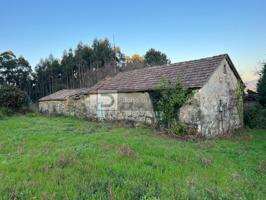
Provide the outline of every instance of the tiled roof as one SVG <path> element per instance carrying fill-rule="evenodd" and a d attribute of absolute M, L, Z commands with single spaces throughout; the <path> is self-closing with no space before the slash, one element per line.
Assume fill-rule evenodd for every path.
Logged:
<path fill-rule="evenodd" d="M 160 85 L 163 79 L 169 80 L 173 83 L 178 79 L 184 87 L 191 88 L 201 88 L 209 79 L 224 58 L 227 60 L 232 70 L 237 78 L 243 83 L 229 56 L 226 54 L 221 55 L 206 58 L 188 61 L 176 63 L 168 65 L 149 67 L 141 69 L 132 70 L 132 71 L 121 72 L 112 78 L 107 78 L 99 82 L 90 88 L 74 89 L 69 89 L 61 90 L 57 92 L 42 98 L 38 101 L 60 100 L 64 100 L 70 97 L 77 96 L 81 94 L 94 93 L 101 91 L 105 91 L 112 90 L 120 92 L 130 92 L 147 91 L 151 91 L 155 89 Z"/>
<path fill-rule="evenodd" d="M 82 89 L 65 89 L 61 90 L 49 95 L 44 97 L 38 100 L 40 101 L 44 101 L 59 100 L 66 100 L 67 98 L 82 94 L 83 93 L 87 93 L 88 89 L 84 88 L 80 88 Z"/>
<path fill-rule="evenodd" d="M 188 61 L 167 65 L 150 67 L 146 68 L 133 70 L 131 71 L 121 72 L 111 79 L 102 81 L 97 84 L 91 88 L 90 92 L 92 93 L 98 90 L 115 90 L 121 92 L 150 91 L 156 89 L 160 84 L 163 79 L 169 80 L 173 83 L 178 79 L 183 86 L 190 88 L 200 88 L 208 81 L 210 77 L 221 62 L 225 57 L 230 64 L 232 69 L 237 77 L 241 80 L 228 55 L 224 54 L 220 55 L 201 59 Z"/>

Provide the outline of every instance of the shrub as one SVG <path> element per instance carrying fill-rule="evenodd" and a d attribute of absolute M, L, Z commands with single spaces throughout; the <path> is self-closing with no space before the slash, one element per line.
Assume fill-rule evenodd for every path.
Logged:
<path fill-rule="evenodd" d="M 258 80 L 257 89 L 259 97 L 259 100 L 260 104 L 264 106 L 265 108 L 266 106 L 266 64 L 264 64 L 263 68 L 260 74 L 260 79 Z"/>
<path fill-rule="evenodd" d="M 0 108 L 0 120 L 2 120 L 5 116 L 5 115 Z"/>
<path fill-rule="evenodd" d="M 6 109 L 14 111 L 21 111 L 24 109 L 28 108 L 29 104 L 29 98 L 26 92 L 22 91 L 19 89 L 13 86 L 10 86 L 7 85 L 0 87 L 0 106 L 2 109 Z"/>
<path fill-rule="evenodd" d="M 0 107 L 0 120 L 3 119 L 7 116 L 9 116 L 13 114 L 13 111 L 8 108 Z"/>
<path fill-rule="evenodd" d="M 179 117 L 179 110 L 183 105 L 192 95 L 192 91 L 188 89 L 183 87 L 179 81 L 174 82 L 176 83 L 171 83 L 171 81 L 167 80 L 163 80 L 162 84 L 158 86 L 157 91 L 149 94 L 153 95 L 151 97 L 154 107 L 156 111 L 157 118 L 159 126 L 162 126 L 171 132 L 178 135 L 183 135 L 187 133 L 187 127 L 179 123 L 178 119 Z"/>
<path fill-rule="evenodd" d="M 249 127 L 250 128 L 266 128 L 266 108 L 258 104 L 257 105 L 249 108 L 245 110 L 244 119 L 245 125 Z"/>
<path fill-rule="evenodd" d="M 188 132 L 188 128 L 184 125 L 177 123 L 173 123 L 171 126 L 170 131 L 178 135 L 186 135 Z"/>

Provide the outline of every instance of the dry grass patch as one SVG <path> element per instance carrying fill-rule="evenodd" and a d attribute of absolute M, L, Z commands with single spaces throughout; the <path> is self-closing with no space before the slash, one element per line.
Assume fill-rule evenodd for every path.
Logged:
<path fill-rule="evenodd" d="M 211 166 L 213 162 L 212 158 L 206 156 L 202 154 L 200 154 L 199 153 L 198 158 L 200 162 L 203 167 L 207 167 Z"/>
<path fill-rule="evenodd" d="M 127 145 L 123 145 L 123 146 L 119 148 L 117 154 L 118 152 L 118 155 L 122 156 L 131 157 L 135 157 L 135 151 L 128 146 L 130 145 L 125 144 Z"/>
<path fill-rule="evenodd" d="M 60 168 L 64 168 L 68 166 L 71 166 L 75 164 L 78 164 L 79 162 L 77 158 L 77 155 L 74 153 L 73 153 L 70 155 L 66 155 L 65 153 L 61 153 L 59 156 L 58 160 L 56 162 L 56 166 L 58 166 Z"/>
<path fill-rule="evenodd" d="M 266 168 L 266 160 L 261 160 L 259 163 L 259 172 L 263 174 L 264 172 L 265 174 Z"/>

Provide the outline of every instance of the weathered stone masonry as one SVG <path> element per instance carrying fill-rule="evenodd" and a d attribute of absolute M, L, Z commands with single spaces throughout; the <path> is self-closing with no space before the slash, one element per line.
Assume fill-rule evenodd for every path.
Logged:
<path fill-rule="evenodd" d="M 112 121 L 119 120 L 125 120 L 130 121 L 141 122 L 149 124 L 152 124 L 155 119 L 152 105 L 151 100 L 147 92 L 143 93 L 139 92 L 140 93 L 118 93 L 120 94 L 112 93 L 108 93 L 108 95 L 113 96 L 117 96 L 118 99 L 115 100 L 115 105 L 107 109 L 103 109 L 99 108 L 98 99 L 101 94 L 93 94 L 83 95 L 78 99 L 72 99 L 70 98 L 65 100 L 43 101 L 39 101 L 39 108 L 40 112 L 50 114 L 50 115 L 54 114 L 71 116 L 75 116 L 83 118 L 92 119 L 103 119 Z M 107 104 L 109 102 L 104 102 Z"/>
<path fill-rule="evenodd" d="M 190 126 L 195 127 L 200 134 L 208 136 L 213 136 L 219 134 L 224 134 L 234 130 L 241 127 L 241 121 L 240 117 L 241 113 L 238 113 L 237 106 L 236 96 L 238 80 L 229 66 L 228 62 L 224 59 L 206 84 L 199 90 L 195 94 L 192 99 L 183 106 L 180 110 L 180 121 Z"/>

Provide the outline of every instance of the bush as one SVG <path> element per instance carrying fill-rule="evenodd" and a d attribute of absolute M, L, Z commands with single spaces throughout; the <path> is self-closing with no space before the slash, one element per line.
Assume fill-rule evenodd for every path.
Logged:
<path fill-rule="evenodd" d="M 174 82 L 173 84 L 170 80 L 163 80 L 163 81 L 158 87 L 156 92 L 150 93 L 154 108 L 155 108 L 157 121 L 159 127 L 166 129 L 172 133 L 176 134 L 177 135 L 185 135 L 187 132 L 187 127 L 179 122 L 179 110 L 192 95 L 192 91 L 188 89 L 183 87 L 179 81 Z"/>
<path fill-rule="evenodd" d="M 258 105 L 251 107 L 245 110 L 244 119 L 245 125 L 249 127 L 250 128 L 266 128 L 266 108 L 258 104 Z"/>
<path fill-rule="evenodd" d="M 4 117 L 9 116 L 13 114 L 13 111 L 7 108 L 1 107 L 0 108 L 0 120 L 6 118 Z"/>
<path fill-rule="evenodd" d="M 26 92 L 22 91 L 19 89 L 13 86 L 6 86 L 8 85 L 0 87 L 0 106 L 2 109 L 6 109 L 18 112 L 20 112 L 28 108 L 29 104 L 29 98 Z"/>
<path fill-rule="evenodd" d="M 170 129 L 170 133 L 171 132 L 177 135 L 186 135 L 188 132 L 188 128 L 184 125 L 177 123 L 173 123 Z"/>
<path fill-rule="evenodd" d="M 5 116 L 5 115 L 1 110 L 0 108 L 0 120 L 2 120 Z"/>

